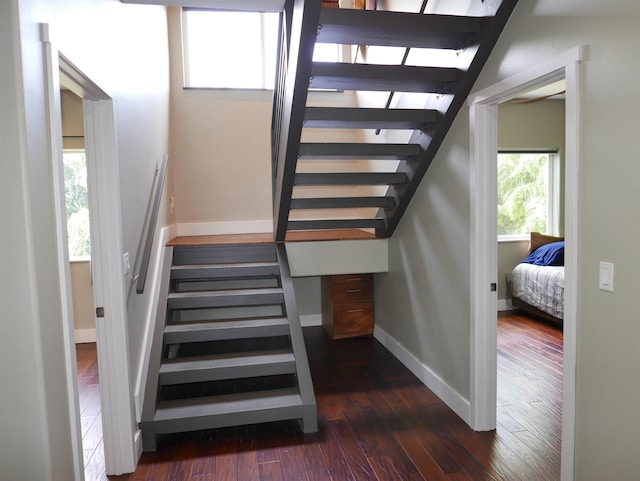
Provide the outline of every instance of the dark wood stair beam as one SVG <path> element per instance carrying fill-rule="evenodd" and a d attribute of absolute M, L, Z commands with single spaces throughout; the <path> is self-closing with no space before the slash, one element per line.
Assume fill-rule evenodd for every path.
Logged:
<path fill-rule="evenodd" d="M 322 209 L 363 208 L 372 207 L 383 208 L 394 207 L 396 200 L 392 197 L 389 196 L 385 197 L 346 197 L 324 198 L 302 198 L 292 199 L 291 205 L 291 209 Z"/>
<path fill-rule="evenodd" d="M 305 113 L 304 128 L 337 128 L 360 129 L 401 129 L 422 130 L 435 124 L 438 119 L 438 112 L 434 110 L 416 109 L 387 109 L 371 108 L 307 107 Z"/>
<path fill-rule="evenodd" d="M 283 317 L 273 318 L 243 319 L 220 321 L 180 322 L 166 325 L 164 329 L 164 344 L 171 344 L 225 340 L 245 339 L 289 335 L 289 325 L 287 319 Z"/>
<path fill-rule="evenodd" d="M 157 410 L 153 419 L 153 428 L 156 434 L 167 434 L 252 424 L 302 418 L 303 414 L 303 404 L 296 388 L 262 391 L 191 399 L 160 402 Z"/>
<path fill-rule="evenodd" d="M 468 13 L 471 16 L 482 16 L 491 17 L 487 26 L 475 40 L 473 45 L 469 45 L 459 56 L 460 65 L 469 65 L 466 71 L 457 84 L 455 96 L 447 95 L 431 99 L 424 108 L 437 110 L 445 113 L 439 121 L 436 129 L 428 134 L 423 132 L 414 132 L 409 142 L 420 143 L 425 150 L 419 161 L 412 166 L 414 175 L 401 196 L 401 201 L 393 211 L 388 213 L 388 226 L 384 234 L 387 238 L 392 236 L 418 187 L 454 121 L 472 89 L 512 12 L 519 0 L 493 0 L 480 4 L 472 4 Z"/>
<path fill-rule="evenodd" d="M 401 172 L 392 172 L 388 173 L 382 172 L 349 172 L 347 173 L 298 173 L 295 177 L 295 184 L 301 186 L 321 185 L 326 186 L 354 186 L 377 185 L 402 185 L 406 183 L 408 178 L 406 174 Z"/>
<path fill-rule="evenodd" d="M 267 262 L 263 263 L 242 263 L 220 264 L 179 265 L 173 265 L 171 272 L 171 280 L 201 280 L 230 279 L 244 277 L 249 277 L 253 278 L 260 277 L 273 277 L 279 275 L 279 268 L 277 262 Z"/>
<path fill-rule="evenodd" d="M 299 149 L 299 159 L 333 159 L 356 160 L 406 160 L 413 159 L 417 160 L 422 153 L 422 147 L 418 144 L 399 144 L 365 143 L 341 143 L 319 142 L 317 143 L 301 143 Z"/>
<path fill-rule="evenodd" d="M 378 218 L 372 219 L 339 219 L 317 220 L 289 220 L 288 225 L 288 229 L 292 231 L 305 230 L 329 230 L 333 229 L 337 230 L 344 229 L 375 229 L 377 230 L 386 228 L 386 223 L 384 219 Z"/>
<path fill-rule="evenodd" d="M 213 381 L 295 373 L 295 359 L 290 349 L 288 350 L 278 350 L 236 353 L 195 358 L 189 358 L 169 361 L 162 364 L 159 371 L 159 385 L 167 385 Z"/>
<path fill-rule="evenodd" d="M 473 17 L 411 13 L 375 10 L 335 9 L 322 9 L 320 17 L 317 42 L 356 45 L 367 45 L 458 50 L 467 45 L 482 29 L 487 20 L 481 17 Z"/>
<path fill-rule="evenodd" d="M 167 302 L 168 309 L 178 310 L 179 309 L 197 309 L 246 306 L 274 305 L 283 303 L 283 294 L 281 288 L 256 288 L 254 289 L 241 289 L 214 291 L 173 292 L 168 295 Z"/>
<path fill-rule="evenodd" d="M 324 62 L 314 62 L 309 83 L 309 88 L 345 90 L 413 92 L 442 94 L 452 92 L 460 75 L 460 70 L 452 68 L 387 65 L 359 64 Z"/>

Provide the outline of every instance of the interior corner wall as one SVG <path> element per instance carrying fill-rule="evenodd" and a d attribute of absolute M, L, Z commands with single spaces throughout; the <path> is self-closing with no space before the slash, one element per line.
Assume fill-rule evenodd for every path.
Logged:
<path fill-rule="evenodd" d="M 580 95 L 579 196 L 578 281 L 575 466 L 575 480 L 588 481 L 607 479 L 633 481 L 640 470 L 640 458 L 637 454 L 637 435 L 640 425 L 637 407 L 640 403 L 640 384 L 638 380 L 640 324 L 637 320 L 638 274 L 640 266 L 636 240 L 640 235 L 638 194 L 637 181 L 640 175 L 636 141 L 640 99 L 636 90 L 640 66 L 637 55 L 640 44 L 636 23 L 640 15 L 640 3 L 628 0 L 605 3 L 594 0 L 563 2 L 542 0 L 535 2 L 519 2 L 473 90 L 479 91 L 580 45 L 588 46 L 588 58 L 580 67 Z M 469 282 L 470 232 L 469 129 L 468 108 L 464 106 L 389 245 L 390 273 L 377 276 L 376 309 L 384 314 L 376 320 L 419 359 L 465 396 L 469 396 L 470 304 Z M 614 293 L 598 289 L 599 260 L 615 263 Z"/>
<path fill-rule="evenodd" d="M 3 280 L 1 292 L 4 338 L 12 340 L 3 346 L 0 371 L 3 387 L 0 426 L 3 448 L 0 452 L 0 479 L 74 480 L 60 291 L 56 253 L 57 244 L 50 160 L 44 48 L 40 36 L 41 23 L 49 24 L 54 46 L 114 100 L 118 159 L 120 169 L 124 248 L 134 256 L 137 251 L 155 166 L 168 148 L 168 59 L 165 11 L 164 7 L 125 5 L 115 0 L 58 0 L 7 0 L 0 5 L 0 57 L 3 67 L 0 72 L 0 129 L 3 173 L 0 177 L 0 212 L 3 229 L 2 265 L 13 274 Z M 140 354 L 137 309 L 142 299 L 135 299 L 129 303 L 128 322 L 132 364 Z M 164 213 L 158 225 L 166 225 L 168 218 Z"/>

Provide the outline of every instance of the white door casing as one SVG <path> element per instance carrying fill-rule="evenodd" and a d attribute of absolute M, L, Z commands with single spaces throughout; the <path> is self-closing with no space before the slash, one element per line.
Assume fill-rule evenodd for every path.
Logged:
<path fill-rule="evenodd" d="M 471 254 L 470 278 L 471 306 L 471 378 L 470 395 L 471 427 L 479 431 L 496 429 L 497 365 L 496 343 L 497 339 L 497 295 L 489 286 L 497 281 L 497 229 L 496 222 L 497 200 L 496 170 L 498 104 L 526 90 L 564 78 L 566 83 L 565 112 L 565 238 L 566 245 L 565 264 L 564 356 L 561 468 L 561 481 L 573 480 L 574 463 L 575 429 L 577 283 L 578 275 L 578 181 L 580 150 L 580 65 L 586 57 L 586 47 L 575 47 L 545 62 L 541 63 L 469 96 L 471 140 L 470 145 Z"/>

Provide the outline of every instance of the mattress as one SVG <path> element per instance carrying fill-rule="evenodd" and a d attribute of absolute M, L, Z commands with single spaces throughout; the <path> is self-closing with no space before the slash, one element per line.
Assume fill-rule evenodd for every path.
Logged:
<path fill-rule="evenodd" d="M 521 263 L 513 270 L 512 283 L 512 296 L 517 297 L 523 301 L 559 319 L 563 319 L 564 311 L 564 266 L 538 266 L 531 264 Z"/>

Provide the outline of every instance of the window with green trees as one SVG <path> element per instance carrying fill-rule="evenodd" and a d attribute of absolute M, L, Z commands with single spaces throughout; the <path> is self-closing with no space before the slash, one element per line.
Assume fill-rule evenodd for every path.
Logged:
<path fill-rule="evenodd" d="M 87 257 L 91 255 L 90 242 L 90 231 L 88 201 L 86 159 L 84 150 L 64 150 L 63 153 L 66 212 L 69 258 Z"/>
<path fill-rule="evenodd" d="M 519 238 L 529 235 L 531 231 L 553 233 L 556 196 L 554 192 L 554 162 L 555 154 L 551 152 L 500 152 L 498 156 L 497 170 L 498 174 L 497 222 L 499 239 Z"/>

